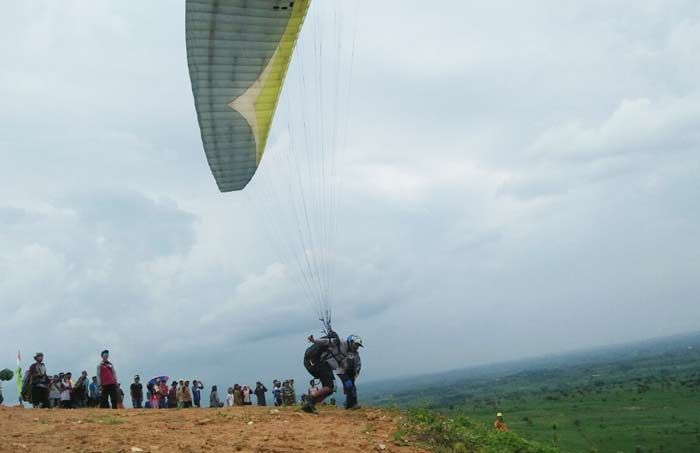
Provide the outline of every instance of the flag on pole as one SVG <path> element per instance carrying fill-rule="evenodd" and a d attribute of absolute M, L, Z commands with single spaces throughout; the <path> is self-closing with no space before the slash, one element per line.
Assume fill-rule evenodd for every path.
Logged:
<path fill-rule="evenodd" d="M 19 350 L 18 350 L 17 354 L 17 358 L 16 379 L 16 384 L 20 402 L 21 404 L 22 398 L 21 393 L 22 395 L 23 380 L 21 364 L 21 354 Z"/>

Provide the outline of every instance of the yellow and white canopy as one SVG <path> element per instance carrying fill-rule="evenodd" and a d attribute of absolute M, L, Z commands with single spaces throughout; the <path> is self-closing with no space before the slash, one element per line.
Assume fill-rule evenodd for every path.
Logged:
<path fill-rule="evenodd" d="M 261 161 L 286 73 L 311 0 L 186 0 L 186 35 L 189 72 L 202 139 L 208 162 L 220 191 L 227 192 L 243 189 L 253 177 Z"/>

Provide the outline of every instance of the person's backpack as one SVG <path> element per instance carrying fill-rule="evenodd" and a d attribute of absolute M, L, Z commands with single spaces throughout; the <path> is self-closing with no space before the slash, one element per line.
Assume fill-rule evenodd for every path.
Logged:
<path fill-rule="evenodd" d="M 329 346 L 321 346 L 314 343 L 306 349 L 303 362 L 305 367 L 310 374 L 314 374 L 316 368 L 321 362 L 323 354 L 329 350 Z M 328 332 L 330 333 L 320 338 L 329 339 L 332 341 L 339 342 L 339 337 L 337 333 L 333 331 Z"/>

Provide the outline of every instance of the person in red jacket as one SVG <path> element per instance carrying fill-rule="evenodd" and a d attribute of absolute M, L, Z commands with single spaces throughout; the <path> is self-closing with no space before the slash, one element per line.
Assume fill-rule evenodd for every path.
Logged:
<path fill-rule="evenodd" d="M 113 365 L 109 360 L 109 350 L 105 350 L 101 352 L 102 361 L 98 364 L 96 374 L 97 378 L 97 382 L 100 387 L 100 408 L 110 408 L 109 403 L 111 403 L 111 409 L 117 409 L 120 402 L 119 392 L 117 384 L 118 383 L 116 371 Z"/>

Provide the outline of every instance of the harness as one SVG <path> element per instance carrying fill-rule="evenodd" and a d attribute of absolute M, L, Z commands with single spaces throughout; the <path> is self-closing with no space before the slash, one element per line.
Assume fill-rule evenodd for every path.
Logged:
<path fill-rule="evenodd" d="M 326 362 L 332 358 L 340 365 L 345 359 L 347 356 L 340 351 L 340 339 L 337 333 L 331 330 L 330 333 L 320 338 L 331 340 L 327 346 L 321 346 L 314 343 L 306 350 L 304 358 L 304 365 L 307 370 L 314 378 L 314 384 L 317 380 L 321 383 L 320 379 L 316 377 L 318 372 L 318 368 L 322 363 Z M 336 352 L 333 351 L 333 347 L 334 343 L 337 347 Z"/>

